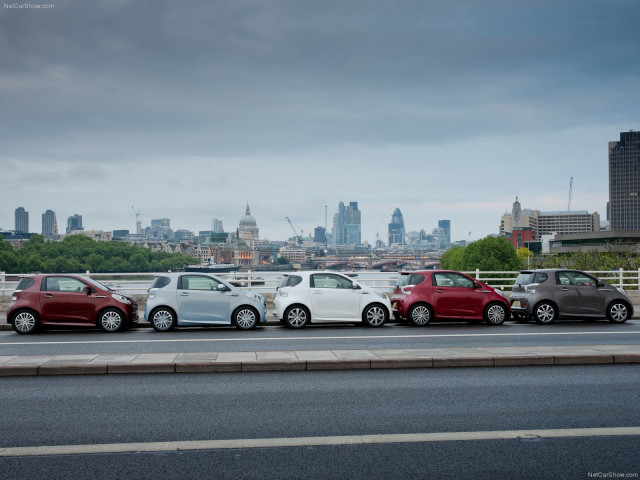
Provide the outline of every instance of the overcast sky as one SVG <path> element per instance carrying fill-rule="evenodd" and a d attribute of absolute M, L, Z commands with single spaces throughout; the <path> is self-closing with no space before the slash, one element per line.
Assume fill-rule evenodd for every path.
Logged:
<path fill-rule="evenodd" d="M 440 219 L 451 219 L 452 240 L 477 239 L 499 231 L 500 218 L 518 196 L 524 209 L 567 210 L 570 177 L 574 177 L 572 210 L 598 211 L 605 220 L 608 195 L 608 142 L 618 140 L 621 131 L 640 130 L 640 0 L 388 0 L 320 0 L 93 1 L 31 0 L 31 6 L 50 4 L 55 8 L 18 8 L 25 3 L 3 3 L 0 9 L 0 229 L 14 229 L 14 210 L 21 205 L 30 213 L 30 231 L 41 233 L 41 214 L 48 209 L 56 211 L 59 230 L 64 231 L 68 215 L 82 214 L 84 229 L 136 229 L 133 207 L 141 213 L 143 228 L 154 218 L 170 217 L 172 229 L 209 230 L 214 217 L 221 219 L 226 231 L 235 231 L 248 201 L 263 238 L 284 240 L 292 234 L 285 215 L 305 234 L 324 223 L 327 205 L 329 231 L 339 203 L 357 201 L 362 214 L 362 238 L 374 243 L 377 231 L 384 241 L 394 208 L 401 208 L 407 230 L 432 230 Z"/>

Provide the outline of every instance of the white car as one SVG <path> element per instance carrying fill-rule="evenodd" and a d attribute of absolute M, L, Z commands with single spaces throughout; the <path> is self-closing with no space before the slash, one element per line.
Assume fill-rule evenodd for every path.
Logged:
<path fill-rule="evenodd" d="M 301 328 L 310 323 L 331 322 L 357 323 L 361 322 L 368 326 L 375 327 L 381 327 L 388 319 L 392 310 L 389 298 L 383 293 L 361 284 L 345 275 L 333 272 L 315 271 L 299 272 L 283 275 L 277 290 L 274 302 L 275 306 L 274 314 L 281 322 L 292 328 Z"/>

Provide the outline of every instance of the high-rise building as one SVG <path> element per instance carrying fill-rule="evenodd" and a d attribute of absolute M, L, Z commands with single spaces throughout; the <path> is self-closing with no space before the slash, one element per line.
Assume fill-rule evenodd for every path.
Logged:
<path fill-rule="evenodd" d="M 223 224 L 222 220 L 221 220 L 217 218 L 213 218 L 211 222 L 212 227 L 212 231 L 215 233 L 224 233 Z"/>
<path fill-rule="evenodd" d="M 18 207 L 15 211 L 15 231 L 19 233 L 29 233 L 29 213 L 22 207 Z"/>
<path fill-rule="evenodd" d="M 151 219 L 151 234 L 153 238 L 161 239 L 171 239 L 173 235 L 173 231 L 170 226 L 170 218 L 162 218 L 158 219 Z"/>
<path fill-rule="evenodd" d="M 334 222 L 332 232 L 333 243 L 337 245 L 361 245 L 361 212 L 358 208 L 358 202 L 350 202 L 347 207 L 343 202 L 339 202 L 338 212 L 334 216 Z"/>
<path fill-rule="evenodd" d="M 440 250 L 446 250 L 451 244 L 451 220 L 439 220 L 438 223 L 439 236 Z"/>
<path fill-rule="evenodd" d="M 640 230 L 640 132 L 634 131 L 620 133 L 620 141 L 609 142 L 609 221 L 611 230 Z"/>
<path fill-rule="evenodd" d="M 67 224 L 66 233 L 68 234 L 73 231 L 80 231 L 85 229 L 83 229 L 82 220 L 82 216 L 78 214 L 74 214 L 73 216 L 68 217 Z"/>
<path fill-rule="evenodd" d="M 327 239 L 326 230 L 323 226 L 319 226 L 314 229 L 314 242 L 318 244 L 327 244 Z"/>
<path fill-rule="evenodd" d="M 388 224 L 388 241 L 389 247 L 393 246 L 406 245 L 406 236 L 405 227 L 404 223 L 403 216 L 399 208 L 396 208 L 393 213 L 391 223 Z"/>
<path fill-rule="evenodd" d="M 49 236 L 58 235 L 57 221 L 55 212 L 51 210 L 47 210 L 46 212 L 42 214 L 42 235 Z"/>

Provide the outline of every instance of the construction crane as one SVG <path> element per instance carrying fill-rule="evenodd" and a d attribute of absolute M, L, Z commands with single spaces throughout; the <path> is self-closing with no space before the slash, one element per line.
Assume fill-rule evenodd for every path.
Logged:
<path fill-rule="evenodd" d="M 132 210 L 133 210 L 136 216 L 136 234 L 140 235 L 141 233 L 141 226 L 140 215 L 140 211 L 136 211 L 134 207 L 132 205 Z"/>
<path fill-rule="evenodd" d="M 299 235 L 292 223 L 289 217 L 285 217 L 289 224 L 295 236 L 296 242 L 298 245 L 302 245 L 303 243 L 302 237 Z"/>
<path fill-rule="evenodd" d="M 571 208 L 572 194 L 573 177 L 570 177 L 570 182 L 568 200 L 568 210 L 569 212 Z"/>

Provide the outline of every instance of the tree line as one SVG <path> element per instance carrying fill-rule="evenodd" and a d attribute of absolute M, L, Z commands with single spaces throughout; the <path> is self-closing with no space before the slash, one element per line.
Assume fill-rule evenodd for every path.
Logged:
<path fill-rule="evenodd" d="M 583 251 L 560 254 L 535 255 L 526 248 L 521 248 L 516 251 L 508 240 L 503 237 L 489 236 L 471 243 L 465 247 L 454 247 L 442 254 L 441 265 L 444 269 L 464 271 L 473 271 L 477 269 L 484 271 L 515 271 L 525 269 L 556 268 L 564 268 L 588 271 L 607 271 L 620 269 L 627 270 L 636 270 L 640 268 L 640 253 L 632 249 L 622 252 L 616 252 L 609 248 L 606 252 L 590 251 Z"/>
<path fill-rule="evenodd" d="M 42 235 L 33 235 L 19 250 L 14 250 L 11 244 L 0 236 L 0 270 L 9 273 L 29 273 L 36 272 L 59 273 L 75 273 L 87 271 L 98 273 L 153 272 L 183 269 L 186 265 L 197 263 L 193 257 L 179 253 L 153 252 L 147 248 L 114 241 L 108 242 L 99 242 L 82 235 L 69 235 L 61 241 L 46 241 Z"/>

